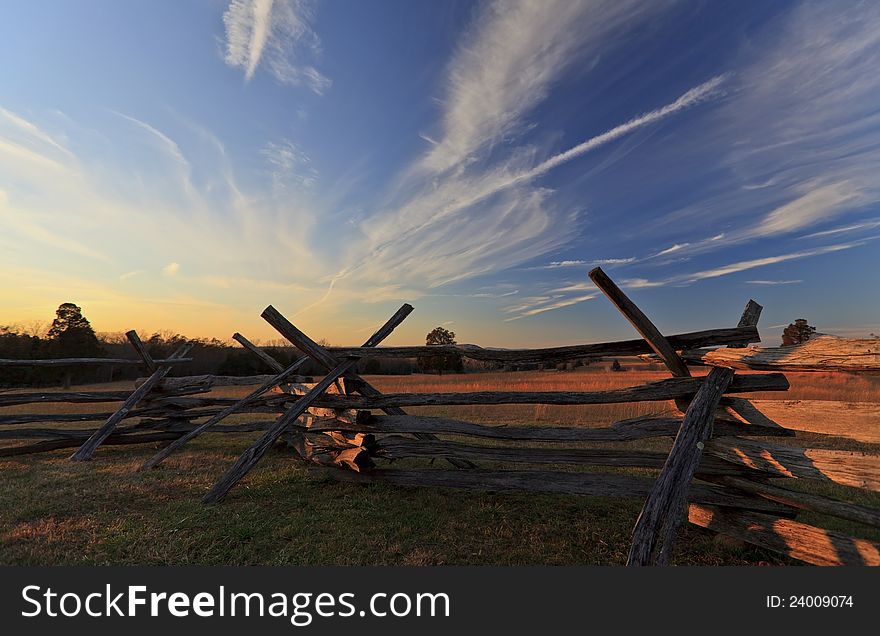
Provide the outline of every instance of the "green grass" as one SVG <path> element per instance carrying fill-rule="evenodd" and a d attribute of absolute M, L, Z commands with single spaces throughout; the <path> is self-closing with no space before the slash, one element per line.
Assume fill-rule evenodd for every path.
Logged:
<path fill-rule="evenodd" d="M 298 565 L 565 564 L 620 564 L 625 561 L 629 535 L 641 502 L 570 496 L 478 493 L 424 488 L 408 489 L 377 485 L 343 484 L 314 477 L 286 451 L 274 448 L 255 471 L 218 506 L 202 506 L 200 498 L 247 440 L 227 438 L 193 444 L 193 449 L 148 474 L 133 472 L 150 450 L 105 448 L 89 463 L 67 462 L 67 452 L 4 461 L 1 465 L 4 486 L 0 492 L 0 561 L 4 564 L 294 564 Z M 759 550 L 718 544 L 708 532 L 689 527 L 680 541 L 677 562 L 695 564 L 781 563 L 786 561 Z"/>

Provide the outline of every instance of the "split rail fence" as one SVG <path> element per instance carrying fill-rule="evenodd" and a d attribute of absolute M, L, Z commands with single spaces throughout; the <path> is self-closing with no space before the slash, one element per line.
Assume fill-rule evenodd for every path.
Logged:
<path fill-rule="evenodd" d="M 880 564 L 880 545 L 797 521 L 799 511 L 811 511 L 880 529 L 880 510 L 789 487 L 793 479 L 829 483 L 880 492 L 880 404 L 748 399 L 742 395 L 760 391 L 786 391 L 790 385 L 781 371 L 880 372 L 880 341 L 820 337 L 795 347 L 757 348 L 760 305 L 749 300 L 737 327 L 665 336 L 599 267 L 589 275 L 639 334 L 641 339 L 540 349 L 490 349 L 467 344 L 418 347 L 378 347 L 414 309 L 406 303 L 360 347 L 321 347 L 270 305 L 261 316 L 304 355 L 286 368 L 239 333 L 232 337 L 270 368 L 271 374 L 243 378 L 208 376 L 166 377 L 175 364 L 189 361 L 187 344 L 162 361 L 152 359 L 134 331 L 126 334 L 139 359 L 0 360 L 1 365 L 142 364 L 149 374 L 133 391 L 0 392 L 0 438 L 20 442 L 0 449 L 0 457 L 74 448 L 70 460 L 89 460 L 101 445 L 165 443 L 139 470 L 151 470 L 200 434 L 262 433 L 205 495 L 205 503 L 218 503 L 280 439 L 324 475 L 346 480 L 492 491 L 519 491 L 645 499 L 635 526 L 627 565 L 668 565 L 680 525 L 687 522 L 817 565 Z M 562 392 L 382 393 L 354 371 L 361 357 L 400 358 L 447 354 L 500 363 L 555 363 L 576 359 L 642 355 L 662 362 L 673 377 L 637 386 L 602 391 Z M 674 401 L 679 415 L 641 417 L 594 428 L 575 426 L 489 426 L 451 418 L 409 414 L 403 408 L 438 405 L 549 404 L 556 406 L 640 402 Z M 65 414 L 5 413 L 3 407 L 55 403 L 121 403 L 114 411 Z M 857 443 L 864 453 L 803 447 L 803 438 L 791 443 L 798 430 Z M 628 442 L 660 437 L 673 438 L 671 452 L 594 447 L 602 443 Z M 258 386 L 241 399 L 211 395 L 214 388 L 228 385 Z M 311 359 L 327 371 L 317 383 L 296 373 Z M 389 468 L 393 461 L 411 458 L 432 460 L 428 467 L 407 469 Z M 220 423 L 233 414 L 266 414 L 266 418 L 234 424 Z M 62 423 L 101 421 L 95 429 L 57 428 Z M 618 471 L 622 468 L 657 469 L 657 478 Z M 708 375 L 692 377 L 691 366 L 709 366 Z"/>

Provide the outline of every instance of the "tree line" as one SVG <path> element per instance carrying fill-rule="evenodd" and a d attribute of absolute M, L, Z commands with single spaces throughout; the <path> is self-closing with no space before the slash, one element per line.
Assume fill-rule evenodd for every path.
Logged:
<path fill-rule="evenodd" d="M 133 351 L 124 334 L 97 334 L 79 306 L 70 302 L 59 305 L 54 319 L 48 329 L 0 326 L 0 359 L 116 358 L 134 358 Z M 140 335 L 147 351 L 154 359 L 164 359 L 185 342 L 196 342 L 189 356 L 193 362 L 176 365 L 170 375 L 218 375 L 245 376 L 271 373 L 267 366 L 248 351 L 216 339 L 192 339 L 173 332 L 166 331 Z M 0 367 L 0 387 L 29 386 L 49 386 L 98 383 L 135 379 L 144 375 L 144 369 L 136 365 L 98 366 L 79 365 L 68 367 Z M 408 374 L 414 371 L 413 363 L 406 360 L 382 360 L 368 357 L 359 363 L 359 373 Z M 285 367 L 304 355 L 294 347 L 282 345 L 264 348 L 266 352 Z M 312 362 L 301 367 L 302 375 L 322 375 L 323 369 Z"/>
<path fill-rule="evenodd" d="M 45 333 L 0 325 L 0 358 L 15 359 L 68 358 L 133 358 L 129 343 L 122 334 L 97 334 L 79 306 L 70 302 L 59 305 L 54 319 Z M 142 338 L 148 353 L 155 359 L 165 358 L 185 342 L 196 342 L 192 352 L 192 362 L 175 366 L 172 375 L 219 375 L 244 376 L 270 373 L 269 369 L 249 352 L 215 339 L 189 339 L 172 332 L 158 332 Z M 115 366 L 29 367 L 0 367 L 0 386 L 44 386 L 94 383 L 133 379 L 143 375 L 143 370 L 136 365 Z M 360 360 L 357 371 L 364 374 L 459 373 L 467 371 L 531 370 L 531 368 L 508 368 L 501 365 L 469 362 L 467 369 L 461 354 L 437 354 L 418 357 L 415 361 L 372 358 Z M 807 342 L 817 331 L 805 319 L 797 319 L 783 331 L 783 347 Z M 266 352 L 285 367 L 304 355 L 292 346 L 266 347 Z M 455 332 L 438 325 L 426 335 L 426 345 L 453 345 L 457 343 Z M 312 362 L 302 368 L 302 375 L 321 375 L 323 370 Z M 581 365 L 568 363 L 565 368 Z"/>

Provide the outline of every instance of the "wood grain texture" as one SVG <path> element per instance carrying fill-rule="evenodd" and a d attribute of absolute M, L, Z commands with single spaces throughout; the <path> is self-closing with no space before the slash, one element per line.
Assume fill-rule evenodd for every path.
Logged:
<path fill-rule="evenodd" d="M 273 379 L 279 375 L 227 376 L 207 375 L 175 377 L 171 378 L 167 377 L 161 382 L 160 389 L 179 391 L 193 388 L 191 392 L 200 391 L 209 391 L 215 388 L 227 386 L 256 386 L 261 385 Z M 285 378 L 296 384 L 301 384 L 312 381 L 312 377 L 306 376 L 285 374 Z M 146 378 L 137 378 L 136 386 L 143 382 Z M 282 368 L 282 372 L 286 370 Z"/>
<path fill-rule="evenodd" d="M 233 334 L 232 339 L 236 341 L 260 360 L 277 374 L 284 371 L 283 365 L 274 358 L 251 342 L 241 334 L 237 332 Z"/>
<path fill-rule="evenodd" d="M 791 429 L 835 436 L 870 444 L 880 444 L 880 402 L 847 402 L 816 400 L 749 400 L 751 407 L 767 418 L 786 428 Z M 739 398 L 724 398 L 724 402 L 730 400 L 733 409 L 743 408 Z"/>
<path fill-rule="evenodd" d="M 627 388 L 588 392 L 512 392 L 490 391 L 459 393 L 419 393 L 379 394 L 373 397 L 361 396 L 324 396 L 320 401 L 320 405 L 326 408 L 379 409 L 390 407 L 450 405 L 542 404 L 571 405 L 620 403 L 646 401 L 664 401 L 676 398 L 695 395 L 703 382 L 703 378 L 671 378 Z M 758 391 L 786 391 L 790 385 L 782 374 L 751 374 L 736 377 L 727 390 L 730 394 Z"/>
<path fill-rule="evenodd" d="M 307 357 L 303 356 L 277 375 L 269 377 L 264 383 L 247 395 L 231 404 L 218 413 L 212 415 L 209 419 L 159 451 L 138 468 L 138 472 L 154 468 L 193 439 L 214 426 L 227 417 L 248 407 L 268 391 L 294 377 L 295 372 L 308 361 Z M 310 404 L 316 396 L 310 396 Z"/>
<path fill-rule="evenodd" d="M 526 464 L 569 464 L 583 466 L 610 466 L 617 467 L 662 468 L 667 458 L 667 453 L 651 451 L 546 447 L 500 446 L 473 445 L 445 440 L 422 440 L 393 435 L 378 439 L 371 451 L 374 456 L 392 460 L 408 458 L 454 458 L 481 461 Z M 722 475 L 742 475 L 752 471 L 735 466 L 715 458 L 707 457 L 701 461 L 697 474 L 717 476 Z"/>
<path fill-rule="evenodd" d="M 750 299 L 746 305 L 738 323 L 738 327 L 757 327 L 763 308 L 762 306 L 752 299 Z M 747 344 L 739 343 L 727 345 L 731 348 L 743 348 Z"/>
<path fill-rule="evenodd" d="M 690 377 L 690 372 L 671 344 L 648 318 L 604 272 L 601 268 L 598 267 L 589 272 L 589 277 L 598 288 L 604 293 L 649 345 L 675 377 Z"/>
<path fill-rule="evenodd" d="M 142 365 L 143 361 L 138 359 L 122 358 L 61 358 L 57 359 L 0 359 L 0 367 L 13 367 L 46 366 L 52 367 L 57 366 L 113 366 Z M 174 359 L 161 359 L 153 361 L 158 365 L 165 365 L 182 364 L 192 362 L 194 358 L 183 357 Z"/>
<path fill-rule="evenodd" d="M 666 462 L 645 503 L 634 528 L 632 543 L 627 562 L 627 566 L 643 566 L 653 564 L 655 550 L 659 549 L 656 565 L 664 565 L 669 562 L 674 546 L 676 533 L 684 515 L 689 489 L 701 457 L 704 444 L 711 436 L 716 408 L 722 395 L 733 380 L 734 372 L 728 369 L 713 369 L 690 404 Z"/>
<path fill-rule="evenodd" d="M 80 446 L 83 438 L 77 437 L 61 438 L 43 440 L 35 443 L 17 446 L 0 448 L 0 457 L 9 457 L 26 455 Z M 108 445 L 119 445 L 138 444 L 171 440 L 176 438 L 181 434 L 172 432 L 158 431 L 156 432 L 129 434 L 120 434 L 116 432 L 110 433 L 101 443 Z"/>
<path fill-rule="evenodd" d="M 150 392 L 171 370 L 171 365 L 163 365 L 158 367 L 149 380 L 134 390 L 114 414 L 109 417 L 102 426 L 95 431 L 69 459 L 76 461 L 90 460 L 96 450 L 115 428 L 141 400 L 145 398 Z M 170 356 L 172 359 L 184 356 L 192 349 L 195 343 L 185 343 L 179 347 L 177 351 Z"/>
<path fill-rule="evenodd" d="M 312 340 L 288 321 L 278 312 L 270 306 L 264 312 L 263 317 L 282 335 L 298 348 L 304 351 L 325 368 L 329 368 L 337 358 L 329 353 L 326 349 Z M 381 392 L 360 376 L 354 373 L 347 373 L 346 378 L 347 385 L 353 392 L 361 394 L 366 399 L 379 400 L 383 399 Z M 406 415 L 405 411 L 396 404 L 375 405 L 389 415 Z M 457 468 L 473 468 L 472 464 L 458 460 L 450 460 Z M 358 407 L 345 404 L 344 400 L 336 406 L 329 407 L 340 410 L 353 409 Z M 381 339 L 369 341 L 363 346 L 367 349 L 372 349 L 380 343 Z M 412 306 L 406 304 L 400 309 L 408 314 L 413 310 Z"/>
<path fill-rule="evenodd" d="M 350 369 L 357 364 L 357 359 L 347 359 L 333 369 L 314 387 L 304 396 L 299 397 L 264 435 L 241 455 L 235 463 L 215 484 L 203 499 L 204 503 L 215 503 L 222 499 L 234 485 L 252 469 L 270 447 L 308 408 L 325 390 Z M 411 312 L 413 308 L 405 303 L 382 327 L 367 340 L 367 345 L 375 346 L 390 335 L 393 331 Z"/>
<path fill-rule="evenodd" d="M 760 470 L 772 476 L 820 480 L 880 492 L 880 456 L 874 454 L 786 446 L 753 439 L 749 440 L 732 437 L 716 437 L 706 443 L 706 452 L 727 461 Z"/>
<path fill-rule="evenodd" d="M 360 420 L 355 424 L 342 423 L 336 420 L 317 420 L 310 426 L 313 431 L 354 430 L 377 434 L 388 433 L 424 433 L 462 435 L 497 440 L 554 442 L 619 442 L 661 437 L 673 437 L 677 434 L 682 422 L 681 418 L 654 417 L 648 416 L 615 422 L 610 427 L 592 428 L 576 426 L 520 426 L 482 425 L 449 418 L 413 415 L 399 416 L 372 416 L 368 419 Z M 757 435 L 779 434 L 777 430 L 758 427 L 744 427 L 734 423 L 715 422 L 718 426 L 715 432 L 724 434 Z"/>
<path fill-rule="evenodd" d="M 771 500 L 798 508 L 832 516 L 880 528 L 880 510 L 833 499 L 819 495 L 796 491 L 761 481 L 757 481 L 736 476 L 726 476 L 719 479 L 720 483 L 733 487 L 746 492 L 764 497 Z"/>
<path fill-rule="evenodd" d="M 750 346 L 743 348 L 730 348 L 710 350 L 684 351 L 681 358 L 690 363 L 726 367 L 736 369 L 813 372 L 832 371 L 880 371 L 880 339 L 849 339 L 823 335 L 811 339 L 805 343 L 787 347 L 765 348 Z"/>
<path fill-rule="evenodd" d="M 301 378 L 294 373 L 308 362 L 309 356 L 302 356 L 286 368 L 278 362 L 260 350 L 237 332 L 233 337 L 247 349 L 256 355 L 268 366 L 279 372 L 274 376 L 256 376 L 265 378 L 259 386 L 247 395 L 231 404 L 219 412 L 212 415 L 208 420 L 179 438 L 158 452 L 138 468 L 138 472 L 154 468 L 193 439 L 216 425 L 227 417 L 235 413 L 240 412 L 252 404 L 266 393 L 277 387 L 281 387 L 285 393 L 293 393 L 296 380 Z M 213 381 L 216 376 L 209 376 Z"/>
<path fill-rule="evenodd" d="M 688 519 L 693 524 L 732 536 L 761 547 L 772 550 L 811 564 L 823 566 L 858 565 L 880 565 L 880 545 L 870 541 L 855 538 L 795 521 L 762 513 L 703 505 L 691 504 L 688 509 Z"/>
<path fill-rule="evenodd" d="M 147 351 L 135 330 L 131 330 L 125 333 L 127 339 L 143 362 L 148 370 L 151 374 L 158 370 L 159 367 Z"/>
<path fill-rule="evenodd" d="M 429 355 L 458 355 L 475 360 L 504 363 L 553 363 L 583 358 L 638 355 L 650 353 L 652 349 L 642 338 L 623 341 L 533 349 L 505 349 L 485 348 L 470 344 L 419 346 L 378 347 L 374 350 L 370 348 L 333 346 L 323 348 L 334 357 L 414 358 Z M 755 327 L 717 329 L 691 332 L 668 336 L 667 340 L 674 349 L 678 350 L 732 344 L 745 344 L 759 341 L 760 337 Z"/>

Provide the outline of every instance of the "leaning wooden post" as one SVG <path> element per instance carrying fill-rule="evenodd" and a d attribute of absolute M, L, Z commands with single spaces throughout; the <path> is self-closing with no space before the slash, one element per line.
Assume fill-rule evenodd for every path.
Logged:
<path fill-rule="evenodd" d="M 277 373 L 281 373 L 284 369 L 280 362 L 258 347 L 241 334 L 237 332 L 233 334 L 232 339 L 236 341 L 258 358 L 266 365 L 272 369 Z M 292 386 L 286 382 L 278 385 L 282 392 L 290 394 L 292 391 Z M 290 433 L 294 439 L 298 437 L 303 437 L 303 433 Z M 292 443 L 292 439 L 288 439 L 288 443 Z"/>
<path fill-rule="evenodd" d="M 738 328 L 749 327 L 756 327 L 759 321 L 763 307 L 751 298 L 746 305 L 737 326 Z M 722 410 L 729 409 L 734 412 L 740 412 L 740 417 L 744 417 L 741 413 L 747 409 L 754 409 L 750 402 L 743 398 L 726 398 L 722 400 Z M 747 347 L 743 344 L 732 344 L 727 346 L 728 349 L 738 349 Z"/>
<path fill-rule="evenodd" d="M 333 368 L 337 363 L 337 358 L 311 339 L 286 319 L 283 315 L 270 305 L 262 313 L 263 318 L 294 345 L 327 369 Z M 350 379 L 354 391 L 366 397 L 381 397 L 382 393 L 360 376 L 352 373 Z M 475 464 L 469 461 L 451 458 L 447 461 L 457 468 L 475 468 Z M 394 406 L 381 408 L 388 415 L 402 416 L 407 414 L 402 408 Z M 420 434 L 415 436 L 420 439 L 437 439 L 431 434 Z"/>
<path fill-rule="evenodd" d="M 709 374 L 688 408 L 667 460 L 646 501 L 636 523 L 627 565 L 650 565 L 657 545 L 661 544 L 657 564 L 666 564 L 673 548 L 676 531 L 683 518 L 691 481 L 699 463 L 704 445 L 711 435 L 716 409 L 723 394 L 733 379 L 733 369 L 715 368 Z M 661 543 L 659 536 L 665 530 Z"/>
<path fill-rule="evenodd" d="M 162 365 L 156 369 L 150 377 L 128 397 L 119 409 L 109 417 L 103 425 L 94 432 L 70 458 L 71 460 L 82 461 L 90 459 L 95 451 L 132 409 L 161 382 L 171 369 L 171 365 Z M 192 349 L 195 343 L 186 343 L 170 356 L 171 359 L 181 358 Z"/>
<path fill-rule="evenodd" d="M 153 359 L 146 350 L 136 331 L 132 330 L 125 334 L 130 343 L 143 361 L 147 369 L 151 374 L 157 371 L 158 367 Z"/>
<path fill-rule="evenodd" d="M 598 267 L 589 272 L 589 276 L 599 289 L 604 293 L 645 340 L 660 358 L 669 371 L 676 377 L 688 377 L 692 375 L 684 362 L 667 340 L 647 317 L 622 291 L 604 272 Z M 675 400 L 676 407 L 683 412 L 688 408 L 689 401 L 680 398 Z"/>
<path fill-rule="evenodd" d="M 763 307 L 751 298 L 745 307 L 737 326 L 740 327 L 754 327 L 758 324 Z M 745 348 L 746 344 L 733 344 L 728 346 L 728 348 Z"/>
<path fill-rule="evenodd" d="M 237 332 L 233 334 L 232 339 L 236 341 L 258 358 L 277 373 L 283 372 L 284 368 L 277 360 L 252 343 L 240 333 Z"/>
<path fill-rule="evenodd" d="M 252 343 L 239 333 L 236 333 L 231 337 L 262 360 L 268 365 L 280 371 L 281 370 L 281 366 L 276 360 Z M 337 382 L 340 393 L 342 392 L 341 388 Z"/>
<path fill-rule="evenodd" d="M 647 317 L 620 289 L 604 272 L 601 268 L 598 267 L 589 272 L 589 277 L 596 285 L 620 311 L 646 341 L 657 354 L 673 375 L 679 377 L 689 377 L 690 373 L 686 365 L 672 347 L 667 340 Z"/>
<path fill-rule="evenodd" d="M 231 405 L 159 451 L 139 468 L 138 472 L 156 467 L 169 456 L 190 441 L 225 418 L 250 404 L 266 392 L 283 383 L 310 359 L 308 356 L 302 356 L 288 367 L 243 398 Z"/>
<path fill-rule="evenodd" d="M 310 405 L 322 395 L 326 389 L 340 377 L 358 363 L 358 357 L 344 361 L 330 371 L 322 380 L 291 406 L 259 440 L 245 451 L 231 468 L 216 483 L 203 499 L 204 503 L 216 503 L 243 477 L 247 474 L 288 427 L 308 409 Z M 393 331 L 414 310 L 410 304 L 404 304 L 382 327 L 367 340 L 366 346 L 375 347 L 388 337 Z"/>

